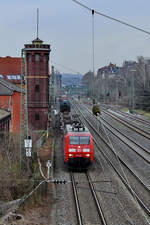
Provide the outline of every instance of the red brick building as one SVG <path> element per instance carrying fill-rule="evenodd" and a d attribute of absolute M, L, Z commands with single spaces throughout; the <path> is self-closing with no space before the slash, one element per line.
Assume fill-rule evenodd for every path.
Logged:
<path fill-rule="evenodd" d="M 4 132 L 9 132 L 10 125 L 11 113 L 8 111 L 0 108 L 0 134 Z"/>
<path fill-rule="evenodd" d="M 37 37 L 31 44 L 24 44 L 24 54 L 26 60 L 27 80 L 27 94 L 28 118 L 29 128 L 32 132 L 32 130 L 46 129 L 47 127 L 49 107 L 49 63 L 50 45 L 42 43 L 44 42 Z M 12 57 L 9 56 L 5 57 L 0 57 L 0 107 L 11 111 L 11 123 L 10 130 L 13 132 L 19 132 L 20 114 L 20 101 L 21 89 L 16 87 L 21 85 L 21 57 Z M 25 70 L 25 62 L 22 69 Z M 11 83 L 16 85 L 12 86 L 11 87 Z M 24 100 L 23 102 L 23 109 L 24 107 Z M 23 112 L 24 115 L 24 109 Z"/>
<path fill-rule="evenodd" d="M 21 76 L 21 56 L 20 58 L 18 57 L 12 57 L 9 56 L 5 57 L 0 57 L 0 77 L 10 81 L 12 83 L 16 84 L 20 84 Z"/>
<path fill-rule="evenodd" d="M 49 106 L 49 61 L 50 45 L 46 44 L 43 44 L 43 41 L 38 38 L 34 39 L 31 44 L 25 44 L 24 53 L 25 51 L 27 66 L 27 85 L 28 107 L 28 113 L 29 129 L 32 130 L 40 130 L 38 129 L 45 130 L 47 127 L 48 118 Z"/>
<path fill-rule="evenodd" d="M 7 80 L 5 80 L 2 78 L 0 78 L 0 108 L 2 108 L 11 112 L 11 120 L 10 131 L 13 132 L 19 132 L 20 128 L 20 101 L 21 89 L 14 84 L 13 84 Z M 22 120 L 24 117 L 24 108 L 23 106 L 23 110 L 22 117 L 23 115 Z M 23 94 L 23 102 L 24 100 L 24 92 Z"/>

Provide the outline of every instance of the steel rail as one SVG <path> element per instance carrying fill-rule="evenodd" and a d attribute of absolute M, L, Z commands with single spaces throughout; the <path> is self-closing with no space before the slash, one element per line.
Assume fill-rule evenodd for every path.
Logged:
<path fill-rule="evenodd" d="M 134 196 L 145 211 L 148 215 L 150 215 L 150 211 L 143 202 L 140 198 L 136 193 L 126 181 L 122 175 L 118 171 L 113 164 L 106 154 L 102 151 L 101 150 L 97 141 L 94 138 L 94 141 L 96 145 L 99 150 L 107 160 L 116 172 L 121 179 L 122 181 L 128 189 L 132 195 L 133 196 Z M 86 122 L 88 123 L 92 130 L 94 130 L 100 138 L 102 138 L 102 139 L 109 148 L 113 151 L 111 147 L 111 145 L 110 147 L 106 141 L 104 141 L 104 140 L 97 131 L 89 121 L 84 115 L 81 111 L 81 106 L 79 110 L 79 107 L 78 110 L 81 114 Z M 118 159 L 121 161 L 121 159 L 117 154 Z M 145 185 L 143 186 L 149 191 Z M 132 174 L 135 175 L 133 171 L 132 170 Z M 128 169 L 129 169 L 127 165 L 125 164 Z M 141 182 L 140 178 L 139 181 Z M 113 153 L 115 154 L 114 151 Z"/>
<path fill-rule="evenodd" d="M 111 113 L 107 111 L 107 113 L 104 109 L 107 109 L 108 111 L 108 108 L 103 106 L 100 107 L 103 108 L 103 110 L 100 110 L 104 113 L 108 115 L 121 123 L 133 130 L 134 130 L 141 135 L 149 139 L 150 139 L 150 132 L 147 131 L 143 129 L 138 127 L 138 125 L 136 125 L 128 121 L 127 123 L 126 120 L 121 116 L 117 115 L 119 116 L 115 115 L 115 111 Z M 117 113 L 123 114 L 122 115 L 127 117 L 131 119 L 132 118 L 132 119 L 136 120 L 141 123 L 145 123 L 146 125 L 150 126 L 150 122 L 148 121 L 143 120 L 139 118 L 136 118 L 132 116 L 132 117 L 131 116 L 124 113 L 124 115 L 121 111 Z M 87 110 L 88 109 L 90 108 L 86 106 Z M 149 127 L 144 127 L 147 128 Z M 121 119 L 119 118 L 121 117 Z"/>
<path fill-rule="evenodd" d="M 111 161 L 100 149 L 99 145 L 95 139 L 94 140 L 94 141 L 96 145 L 99 150 L 107 160 L 116 172 L 121 179 L 122 181 L 128 189 L 134 198 L 134 195 L 141 206 L 142 206 L 146 213 L 150 216 L 150 208 L 149 210 L 140 198 L 136 193 L 126 181 L 124 177 L 119 173 L 121 172 L 118 172 L 118 171 Z M 126 169 L 127 167 L 134 176 L 135 175 L 127 166 L 125 163 L 124 165 L 126 165 Z M 147 188 L 144 184 L 144 186 L 146 189 L 147 191 Z M 118 155 L 119 160 L 122 161 L 119 157 Z"/>
<path fill-rule="evenodd" d="M 94 189 L 94 187 L 90 176 L 89 173 L 86 173 L 87 178 L 91 189 L 91 191 L 94 197 L 98 211 L 102 221 L 103 225 L 107 225 L 107 223 L 105 219 L 104 214 L 100 205 L 96 192 Z"/>
<path fill-rule="evenodd" d="M 150 162 L 149 160 L 148 160 L 144 157 L 138 152 L 130 145 L 126 142 L 123 140 L 117 135 L 109 128 L 103 123 L 104 126 L 108 129 L 109 129 L 109 131 L 124 143 L 135 152 L 149 164 Z M 129 168 L 126 164 L 119 156 L 120 155 L 117 155 L 118 159 L 123 163 L 130 172 L 132 172 L 132 173 L 139 181 L 147 190 L 149 192 L 150 192 L 150 188 L 148 188 L 138 176 Z M 97 130 L 93 128 L 97 134 L 110 149 L 111 149 L 111 147 L 99 133 L 98 131 L 97 133 Z M 131 140 L 132 142 L 141 148 L 145 151 L 145 147 L 144 149 L 143 147 L 132 140 Z M 120 133 L 128 139 L 130 140 L 131 139 L 122 133 L 123 132 L 117 131 Z M 93 118 L 93 114 L 87 109 L 89 113 Z M 100 122 L 95 115 L 94 118 Z M 150 154 L 147 149 L 146 153 Z M 112 127 L 112 128 L 117 130 L 117 128 Z"/>
<path fill-rule="evenodd" d="M 146 153 L 149 155 L 150 155 L 150 153 L 148 149 L 147 149 L 143 146 L 132 139 L 126 135 L 122 132 L 120 131 L 116 128 L 115 128 L 109 124 L 108 124 L 106 120 L 105 123 L 102 124 L 105 126 L 106 130 L 107 129 L 120 140 L 133 150 L 135 152 L 148 163 L 150 163 L 150 160 L 149 160 L 146 158 L 136 150 L 135 150 L 133 146 L 132 145 L 131 147 L 132 143 L 141 149 Z M 113 133 L 115 132 L 111 129 L 113 129 L 117 132 L 119 133 L 119 134 Z M 123 137 L 123 138 L 119 136 L 121 134 Z M 130 145 L 129 141 L 132 142 Z"/>
<path fill-rule="evenodd" d="M 112 114 L 105 111 L 104 113 L 108 115 L 118 121 L 123 124 L 127 127 L 135 131 L 141 135 L 149 139 L 150 139 L 150 133 L 144 130 L 143 130 L 135 125 L 133 124 L 131 125 L 126 122 L 123 118 L 121 119 L 120 120 L 117 116 L 113 115 Z"/>
<path fill-rule="evenodd" d="M 140 122 L 146 125 L 150 126 L 150 121 L 148 121 L 148 120 L 137 117 L 139 115 L 137 114 L 133 114 L 133 115 L 126 112 L 124 112 L 118 109 L 115 109 L 115 107 L 109 106 L 109 109 L 108 106 L 104 106 L 100 105 L 100 107 L 104 113 L 106 111 L 103 111 L 107 109 L 108 111 L 110 109 L 115 112 L 116 112 L 121 115 L 125 116 L 130 119 L 134 119 L 135 121 Z"/>
<path fill-rule="evenodd" d="M 150 126 L 150 121 L 145 120 L 141 118 L 138 118 L 135 114 L 135 116 L 129 114 L 118 110 L 115 110 L 113 109 L 114 112 L 118 112 L 116 113 L 123 115 L 121 116 L 125 116 L 130 119 L 134 119 L 136 121 L 145 124 L 143 125 L 147 125 Z"/>
<path fill-rule="evenodd" d="M 90 189 L 95 201 L 96 206 L 98 211 L 99 217 L 100 215 L 101 224 L 103 225 L 107 225 L 107 223 L 105 219 L 104 214 L 100 205 L 96 192 L 94 189 L 94 187 L 91 179 L 89 174 L 86 172 L 85 174 L 87 178 Z M 77 212 L 79 224 L 82 225 L 83 225 L 83 222 L 81 212 L 79 201 L 79 200 L 77 192 L 75 179 L 73 174 L 71 171 L 71 178 L 73 189 L 75 200 Z"/>
<path fill-rule="evenodd" d="M 150 194 L 150 188 L 146 186 L 140 178 L 131 170 L 121 158 L 117 155 L 118 158 L 122 163 L 139 181 L 146 189 Z M 113 131 L 103 124 L 107 129 L 110 129 L 108 130 L 123 142 L 134 151 L 142 158 L 148 163 L 150 163 L 150 161 L 145 158 L 132 147 L 126 142 L 123 140 L 117 135 L 113 133 Z M 107 143 L 103 137 L 99 135 L 99 134 L 95 129 L 95 131 L 100 137 L 106 145 L 110 148 L 112 147 Z M 135 142 L 131 140 L 134 144 L 138 145 L 143 149 L 141 150 L 145 150 L 144 148 Z M 122 133 L 121 131 L 122 136 L 123 135 L 128 139 L 130 140 L 130 138 L 123 134 Z M 149 150 L 145 151 L 149 154 L 150 154 L 148 151 Z M 95 115 L 94 117 L 100 122 L 96 117 Z M 89 112 L 90 114 L 92 113 L 90 112 Z M 121 132 L 119 131 L 118 131 L 119 133 Z M 114 126 L 113 128 L 115 129 Z"/>
<path fill-rule="evenodd" d="M 75 202 L 77 213 L 79 225 L 83 225 L 83 223 L 81 213 L 79 202 L 78 195 L 77 196 L 77 191 L 75 183 L 75 180 L 73 175 L 72 172 L 70 174 L 72 183 L 74 196 L 75 200 Z"/>
<path fill-rule="evenodd" d="M 124 143 L 134 151 L 148 163 L 150 163 L 150 160 L 147 159 L 134 149 L 128 141 L 128 143 L 120 137 L 119 136 L 120 134 L 128 140 L 140 148 L 149 155 L 150 155 L 150 153 L 148 149 L 147 149 L 143 146 L 135 141 L 131 138 L 129 137 L 121 131 L 107 122 L 103 117 L 101 117 L 101 121 L 95 116 L 94 116 L 96 120 L 100 123 L 103 122 L 103 125 L 113 134 L 120 140 Z M 111 128 L 112 128 L 118 132 L 119 134 L 119 135 L 115 134 L 112 130 Z M 93 118 L 93 115 L 89 110 L 87 107 L 86 109 L 92 116 Z"/>

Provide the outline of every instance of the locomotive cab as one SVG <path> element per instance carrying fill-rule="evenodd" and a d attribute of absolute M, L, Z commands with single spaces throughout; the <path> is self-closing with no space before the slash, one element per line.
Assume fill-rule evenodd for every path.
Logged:
<path fill-rule="evenodd" d="M 93 140 L 91 135 L 88 129 L 79 123 L 78 124 L 68 125 L 66 125 L 66 127 L 64 135 L 64 159 L 65 163 L 69 166 L 69 168 L 79 169 L 83 168 L 84 169 L 88 167 L 89 165 L 93 163 Z"/>

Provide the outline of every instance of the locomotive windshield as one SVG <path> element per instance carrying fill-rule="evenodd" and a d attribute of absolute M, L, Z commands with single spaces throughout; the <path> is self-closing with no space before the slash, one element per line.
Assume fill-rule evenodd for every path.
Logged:
<path fill-rule="evenodd" d="M 89 145 L 90 144 L 90 140 L 89 136 L 70 136 L 69 139 L 69 144 L 76 145 L 80 145 L 84 144 L 85 145 Z"/>

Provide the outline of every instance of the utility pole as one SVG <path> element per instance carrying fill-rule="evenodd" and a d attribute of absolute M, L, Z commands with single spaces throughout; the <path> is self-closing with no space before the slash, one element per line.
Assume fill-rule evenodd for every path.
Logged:
<path fill-rule="evenodd" d="M 32 138 L 29 137 L 28 117 L 28 102 L 27 83 L 27 69 L 26 54 L 25 49 L 22 49 L 21 52 L 21 86 L 20 103 L 20 143 L 19 158 L 19 162 L 20 170 L 21 172 L 22 162 L 22 140 L 24 135 L 24 131 L 25 131 L 26 139 L 23 141 L 26 142 L 24 147 L 25 147 L 26 151 L 27 163 L 27 167 L 29 171 L 29 157 L 31 157 L 31 149 L 30 145 L 29 148 L 26 143 L 29 141 L 30 142 L 32 142 L 32 140 L 28 140 Z M 25 98 L 23 98 L 23 81 L 25 77 Z M 25 112 L 24 119 L 24 127 L 23 124 L 23 106 L 24 104 L 23 99 L 25 100 L 25 104 L 24 111 Z M 24 73 L 25 71 L 25 75 L 24 77 Z"/>
<path fill-rule="evenodd" d="M 92 88 L 91 92 L 92 98 L 96 97 L 93 95 L 95 95 L 94 88 L 94 82 L 95 78 L 94 80 L 95 76 L 95 64 L 94 66 L 95 62 L 95 52 L 94 39 L 95 39 L 94 34 L 94 16 L 95 12 L 96 11 L 92 10 L 92 52 L 93 50 L 92 59 L 93 68 L 93 72 L 92 83 L 91 81 Z"/>
<path fill-rule="evenodd" d="M 29 146 L 26 146 L 26 143 L 25 146 L 26 151 L 27 163 L 27 168 L 29 172 L 30 170 L 29 163 L 31 155 L 32 141 L 30 136 L 29 135 L 28 117 L 28 78 L 27 74 L 28 76 L 27 71 L 27 61 L 26 50 L 24 50 L 25 58 L 24 56 L 25 64 L 25 120 L 26 130 L 25 128 L 26 132 L 26 139 L 23 141 L 27 141 L 27 143 L 30 143 Z"/>
<path fill-rule="evenodd" d="M 130 112 L 133 113 L 134 111 L 134 104 L 135 106 L 134 97 L 134 91 L 135 93 L 134 88 L 135 88 L 134 85 L 134 74 L 136 73 L 133 73 L 137 71 L 135 70 L 130 70 L 131 75 L 130 78 Z"/>
<path fill-rule="evenodd" d="M 52 70 L 51 79 L 51 105 L 54 106 L 54 66 L 52 66 Z"/>
<path fill-rule="evenodd" d="M 116 106 L 118 106 L 118 80 L 116 78 Z"/>
<path fill-rule="evenodd" d="M 24 56 L 25 64 L 25 116 L 26 130 L 26 137 L 30 136 L 29 135 L 28 122 L 28 86 L 27 71 L 27 65 L 26 50 L 25 52 L 25 58 Z"/>
<path fill-rule="evenodd" d="M 19 164 L 20 170 L 21 172 L 22 162 L 22 144 L 23 128 L 23 117 L 22 119 L 23 113 L 23 80 L 24 76 L 23 71 L 23 60 L 24 62 L 23 55 L 23 51 L 24 51 L 22 48 L 21 53 L 21 87 L 20 102 L 20 135 L 19 139 L 20 143 L 19 152 Z"/>

